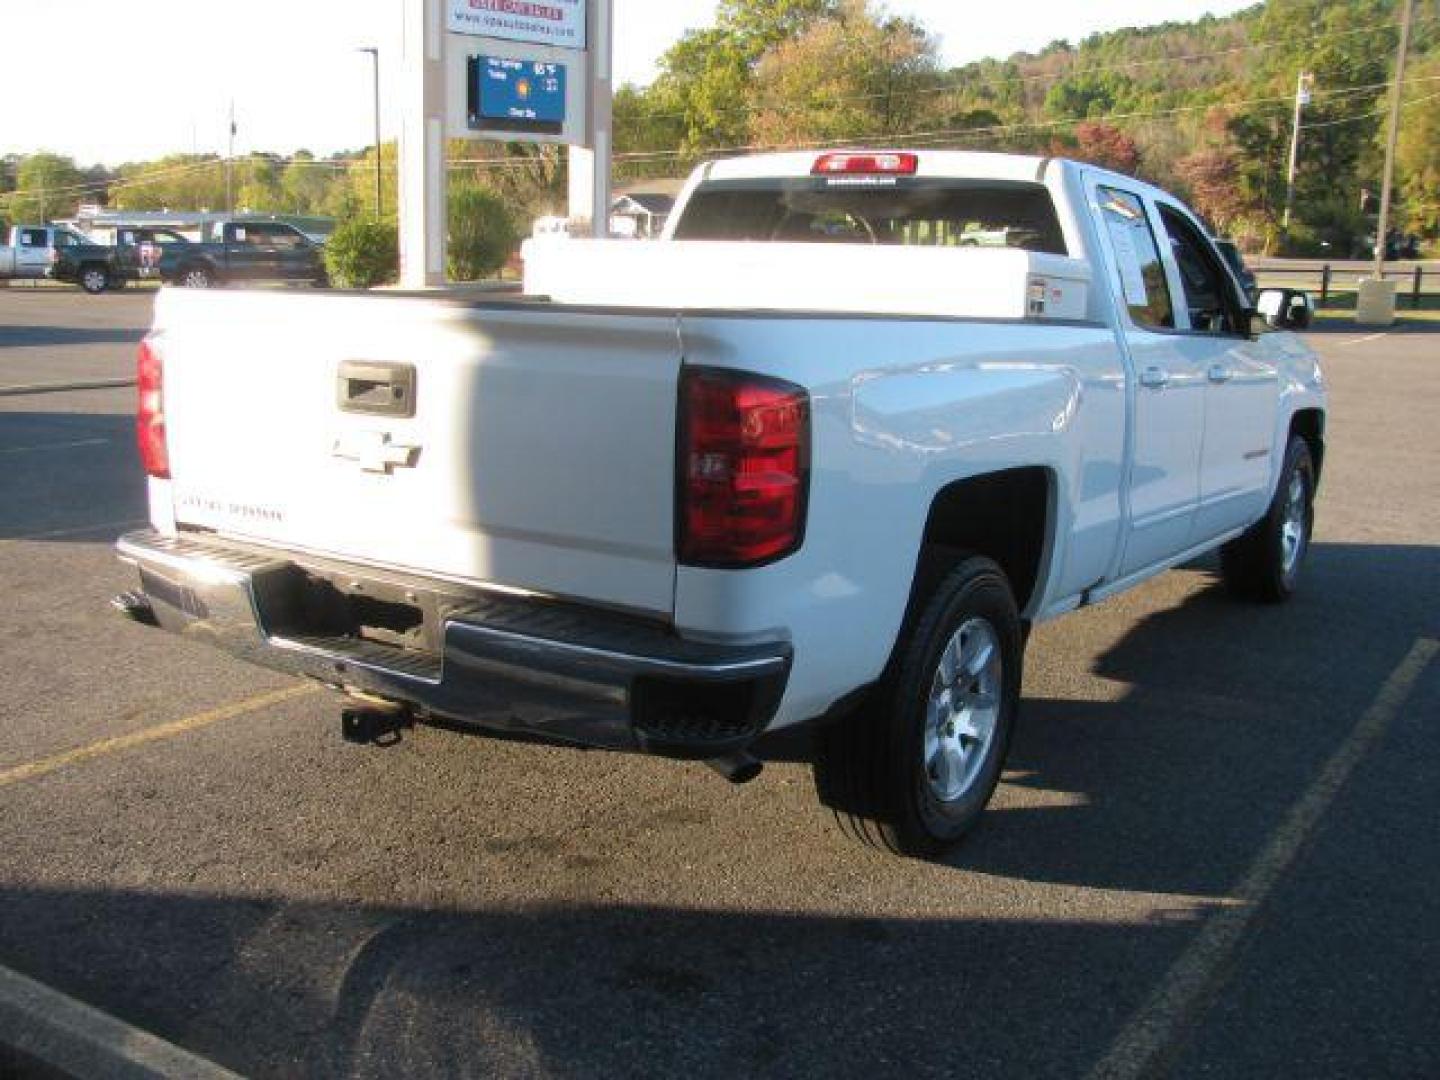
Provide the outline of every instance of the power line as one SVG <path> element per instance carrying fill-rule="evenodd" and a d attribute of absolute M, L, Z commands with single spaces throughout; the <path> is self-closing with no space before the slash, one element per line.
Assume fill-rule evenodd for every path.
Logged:
<path fill-rule="evenodd" d="M 1028 121 L 980 127 L 954 128 L 904 134 L 885 133 L 798 144 L 772 143 L 713 148 L 685 149 L 617 154 L 616 160 L 657 160 L 704 156 L 710 154 L 741 153 L 783 149 L 818 149 L 867 143 L 900 145 L 922 140 L 952 139 L 959 136 L 999 134 L 1025 130 L 1043 130 L 1089 123 L 1158 119 L 1214 109 L 1237 109 L 1291 102 L 1290 95 L 1224 102 L 1216 102 L 1149 111 L 1116 112 L 1092 117 L 1070 118 L 1042 121 Z M 1393 85 L 1388 82 L 1318 92 L 1316 96 L 1347 97 Z M 1440 80 L 1440 75 L 1406 80 L 1407 84 Z"/>
<path fill-rule="evenodd" d="M 1387 114 L 1389 108 L 1381 108 L 1347 117 L 1303 125 L 1303 130 L 1307 131 L 1338 126 Z M 1438 92 L 1407 100 L 1401 103 L 1404 108 L 1440 98 L 1440 92 Z"/>

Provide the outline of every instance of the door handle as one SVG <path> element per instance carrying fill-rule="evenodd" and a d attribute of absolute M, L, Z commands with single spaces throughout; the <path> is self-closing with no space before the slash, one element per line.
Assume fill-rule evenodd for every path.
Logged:
<path fill-rule="evenodd" d="M 1225 364 L 1217 363 L 1210 366 L 1208 370 L 1208 378 L 1211 383 L 1221 384 L 1229 381 L 1233 376 L 1233 372 Z"/>
<path fill-rule="evenodd" d="M 1140 377 L 1140 382 L 1143 387 L 1154 389 L 1162 389 L 1169 385 L 1170 379 L 1169 372 L 1157 366 L 1145 368 Z"/>
<path fill-rule="evenodd" d="M 340 411 L 369 415 L 405 418 L 414 417 L 416 409 L 415 386 L 415 367 L 409 364 L 349 361 L 340 364 L 337 374 L 337 404 Z"/>

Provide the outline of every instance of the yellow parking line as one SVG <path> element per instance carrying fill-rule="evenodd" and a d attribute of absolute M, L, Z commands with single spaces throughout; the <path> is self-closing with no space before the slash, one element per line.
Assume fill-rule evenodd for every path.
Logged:
<path fill-rule="evenodd" d="M 0 788 L 39 777 L 61 769 L 111 754 L 180 735 L 292 700 L 319 691 L 319 685 L 306 683 L 248 699 L 125 735 L 103 740 L 37 761 L 0 771 Z"/>
<path fill-rule="evenodd" d="M 1162 1074 L 1190 1031 L 1203 1017 L 1209 1002 L 1222 985 L 1225 970 L 1268 897 L 1304 847 L 1358 765 L 1381 738 L 1405 704 L 1427 665 L 1440 651 L 1440 641 L 1420 639 L 1389 677 L 1347 738 L 1275 830 L 1239 885 L 1233 903 L 1210 915 L 1198 935 L 1173 966 L 1148 1002 L 1128 1023 L 1104 1057 L 1088 1074 L 1090 1080 L 1133 1080 Z"/>

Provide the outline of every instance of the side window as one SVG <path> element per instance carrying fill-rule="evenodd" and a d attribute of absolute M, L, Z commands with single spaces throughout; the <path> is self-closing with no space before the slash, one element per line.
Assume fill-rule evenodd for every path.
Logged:
<path fill-rule="evenodd" d="M 1102 218 L 1111 240 L 1119 268 L 1125 302 L 1136 326 L 1169 329 L 1175 328 L 1174 307 L 1156 239 L 1148 220 L 1143 203 L 1137 196 L 1110 187 L 1100 187 L 1099 192 Z"/>
<path fill-rule="evenodd" d="M 27 247 L 48 247 L 46 230 L 34 229 L 21 230 L 20 239 L 20 246 Z"/>
<path fill-rule="evenodd" d="M 303 245 L 303 239 L 300 234 L 287 226 L 272 226 L 268 242 L 273 246 L 287 250 L 299 248 Z"/>
<path fill-rule="evenodd" d="M 1196 331 L 1217 334 L 1239 333 L 1229 274 L 1222 264 L 1213 246 L 1186 217 L 1169 207 L 1161 205 L 1160 210 L 1162 223 L 1168 235 L 1180 274 L 1181 283 L 1191 328 Z"/>

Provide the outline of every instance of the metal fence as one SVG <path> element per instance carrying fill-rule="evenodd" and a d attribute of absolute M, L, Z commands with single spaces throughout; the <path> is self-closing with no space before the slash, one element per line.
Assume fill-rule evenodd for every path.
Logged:
<path fill-rule="evenodd" d="M 1319 267 L 1262 266 L 1255 269 L 1258 285 L 1262 288 L 1269 286 L 1280 287 L 1305 288 L 1315 295 L 1319 307 L 1326 307 L 1335 293 L 1356 293 L 1361 280 L 1373 277 L 1373 267 L 1339 266 L 1327 263 Z M 1384 279 L 1399 282 L 1399 300 L 1408 302 L 1411 309 L 1420 309 L 1426 295 L 1440 295 L 1440 266 L 1415 266 L 1384 270 Z"/>

